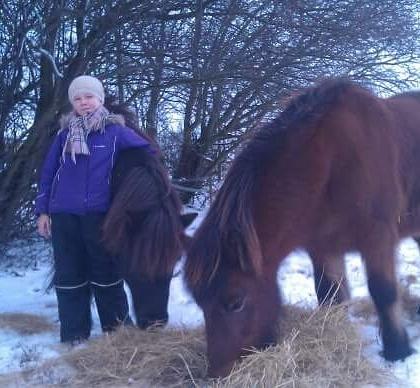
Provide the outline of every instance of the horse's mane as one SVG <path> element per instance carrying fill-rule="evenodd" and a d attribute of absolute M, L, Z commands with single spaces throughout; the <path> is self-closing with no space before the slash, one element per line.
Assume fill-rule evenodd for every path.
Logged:
<path fill-rule="evenodd" d="M 185 269 L 185 275 L 188 286 L 196 295 L 211 282 L 220 265 L 238 267 L 245 272 L 252 272 L 260 274 L 262 266 L 262 255 L 253 219 L 252 198 L 254 194 L 256 178 L 273 156 L 282 152 L 289 138 L 298 138 L 302 141 L 310 138 L 316 128 L 317 123 L 345 91 L 355 87 L 355 84 L 347 79 L 330 79 L 306 90 L 291 99 L 285 109 L 278 117 L 258 130 L 235 159 L 206 217 L 196 232 L 189 248 Z"/>
<path fill-rule="evenodd" d="M 388 98 L 390 99 L 394 99 L 403 98 L 407 97 L 416 99 L 420 100 L 420 90 L 417 90 L 413 91 L 409 91 L 394 95 Z"/>
<path fill-rule="evenodd" d="M 120 153 L 113 171 L 113 179 L 112 184 L 113 198 L 111 207 L 108 212 L 103 228 L 104 243 L 111 252 L 123 256 L 123 261 L 126 265 L 125 271 L 138 271 L 151 278 L 171 276 L 175 264 L 182 249 L 181 237 L 183 228 L 180 217 L 181 204 L 177 194 L 171 185 L 166 171 L 157 157 L 146 150 L 139 148 L 133 148 Z"/>

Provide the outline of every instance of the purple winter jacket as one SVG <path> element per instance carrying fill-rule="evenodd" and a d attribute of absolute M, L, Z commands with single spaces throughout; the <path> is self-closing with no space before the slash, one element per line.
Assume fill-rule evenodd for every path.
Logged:
<path fill-rule="evenodd" d="M 87 144 L 91 155 L 76 155 L 76 165 L 73 161 L 70 154 L 66 154 L 63 161 L 62 152 L 68 132 L 68 128 L 59 132 L 50 148 L 41 171 L 38 195 L 35 202 L 36 214 L 48 214 L 62 212 L 76 214 L 84 214 L 88 212 L 106 212 L 110 205 L 110 180 L 113 166 L 120 150 L 133 147 L 147 147 L 153 152 L 150 143 L 139 135 L 133 130 L 119 124 L 107 124 L 103 132 L 91 132 L 87 138 Z"/>

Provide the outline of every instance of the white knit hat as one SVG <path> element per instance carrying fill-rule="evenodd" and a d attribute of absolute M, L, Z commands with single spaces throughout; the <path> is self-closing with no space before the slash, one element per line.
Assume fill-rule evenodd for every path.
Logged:
<path fill-rule="evenodd" d="M 81 75 L 83 76 L 76 77 L 70 84 L 68 91 L 68 95 L 70 102 L 73 102 L 76 96 L 82 93 L 90 93 L 98 97 L 102 104 L 104 103 L 104 99 L 105 95 L 103 86 L 101 82 L 97 78 L 87 75 Z"/>

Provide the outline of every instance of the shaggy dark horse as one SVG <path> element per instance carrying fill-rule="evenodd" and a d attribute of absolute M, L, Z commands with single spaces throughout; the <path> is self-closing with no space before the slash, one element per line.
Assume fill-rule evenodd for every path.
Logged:
<path fill-rule="evenodd" d="M 170 282 L 175 264 L 180 257 L 184 246 L 184 228 L 194 219 L 196 214 L 181 215 L 181 203 L 175 190 L 171 185 L 168 175 L 158 157 L 141 148 L 133 148 L 121 152 L 114 167 L 111 181 L 112 204 L 103 225 L 103 238 L 108 249 L 117 256 L 124 277 L 131 291 L 137 324 L 141 329 L 153 325 L 166 323 L 168 319 L 167 308 Z"/>
<path fill-rule="evenodd" d="M 406 332 L 401 322 L 395 267 L 395 247 L 401 237 L 414 235 L 420 231 L 420 93 L 407 93 L 384 99 L 376 97 L 363 88 L 347 80 L 336 79 L 325 81 L 292 99 L 282 114 L 255 134 L 235 160 L 207 216 L 197 231 L 189 248 L 185 270 L 186 281 L 195 299 L 204 312 L 210 376 L 223 376 L 229 372 L 234 362 L 251 347 L 261 348 L 276 341 L 280 303 L 276 274 L 280 262 L 294 249 L 301 248 L 308 252 L 313 263 L 316 293 L 319 303 L 341 302 L 349 296 L 343 258 L 347 251 L 360 251 L 365 263 L 369 290 L 379 315 L 383 344 L 383 356 L 388 360 L 401 360 L 413 353 Z"/>

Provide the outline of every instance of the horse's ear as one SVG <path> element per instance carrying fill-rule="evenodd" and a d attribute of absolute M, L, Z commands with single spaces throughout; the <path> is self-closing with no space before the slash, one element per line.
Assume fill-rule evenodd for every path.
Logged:
<path fill-rule="evenodd" d="M 192 223 L 197 216 L 199 214 L 196 212 L 190 212 L 192 213 L 188 213 L 180 215 L 182 225 L 186 228 Z"/>

